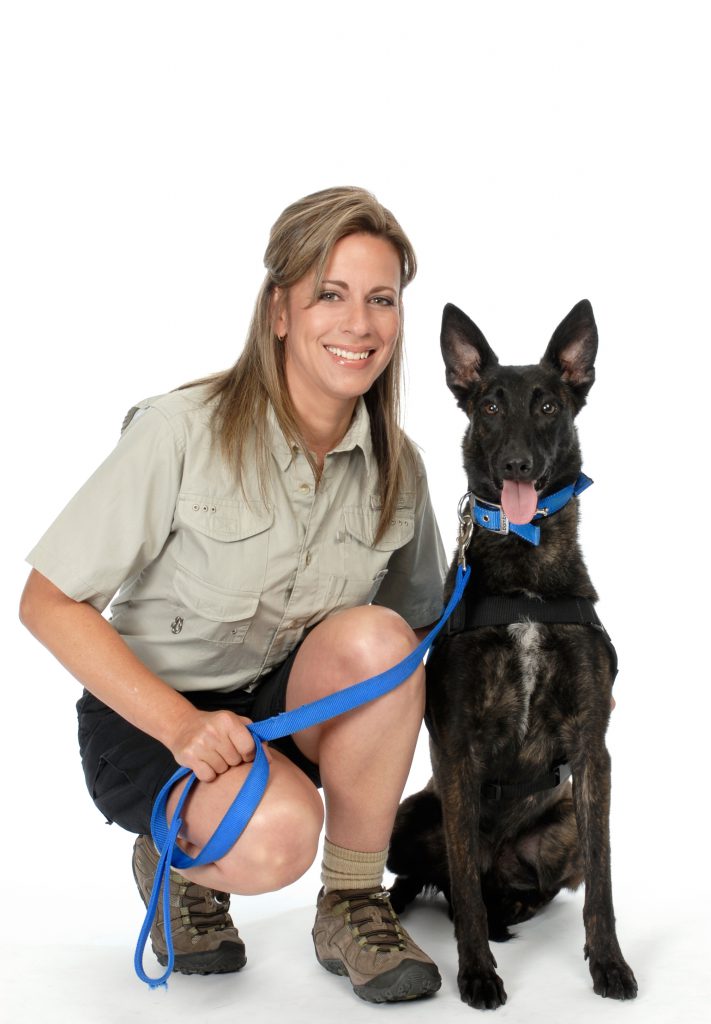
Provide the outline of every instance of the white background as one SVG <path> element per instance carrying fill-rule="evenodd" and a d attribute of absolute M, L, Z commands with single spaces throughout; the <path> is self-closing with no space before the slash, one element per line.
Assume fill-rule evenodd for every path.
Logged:
<path fill-rule="evenodd" d="M 586 470 L 597 482 L 582 500 L 584 548 L 622 664 L 609 742 L 613 758 L 613 871 L 620 940 L 641 986 L 637 1003 L 621 1005 L 594 997 L 582 955 L 581 893 L 562 898 L 496 955 L 510 996 L 497 1021 L 701 1021 L 709 974 L 706 750 L 708 746 L 707 592 L 709 267 L 708 40 L 703 2 L 407 2 L 191 3 L 187 2 L 3 2 L 0 17 L 1 324 L 4 357 L 2 618 L 5 658 L 3 715 L 2 1020 L 92 1022 L 262 1019 L 330 1021 L 336 1017 L 473 1020 L 456 992 L 456 952 L 448 920 L 438 905 L 415 908 L 405 923 L 440 964 L 444 986 L 434 1001 L 378 1009 L 357 1001 L 344 980 L 328 976 L 314 961 L 309 934 L 318 870 L 283 893 L 234 901 L 235 916 L 248 943 L 249 967 L 235 978 L 174 978 L 167 994 L 145 992 L 132 973 L 132 946 L 142 917 L 130 870 L 131 837 L 103 824 L 84 789 L 74 741 L 76 685 L 16 622 L 26 554 L 62 506 L 114 444 L 123 415 L 132 402 L 234 362 L 259 284 L 268 229 L 285 204 L 334 183 L 365 185 L 393 210 L 416 245 L 421 272 L 406 294 L 408 363 L 407 428 L 423 450 L 446 547 L 454 547 L 456 502 L 465 488 L 458 447 L 465 421 L 445 387 L 438 342 L 441 307 L 452 300 L 474 317 L 504 362 L 537 362 L 554 327 L 578 299 L 591 298 L 600 330 L 598 380 L 579 422 Z M 424 743 L 407 787 L 413 791 L 428 777 Z"/>

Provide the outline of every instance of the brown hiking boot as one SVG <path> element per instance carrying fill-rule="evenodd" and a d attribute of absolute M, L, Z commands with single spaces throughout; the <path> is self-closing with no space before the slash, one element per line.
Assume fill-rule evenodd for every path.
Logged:
<path fill-rule="evenodd" d="M 174 948 L 174 971 L 186 974 L 230 973 L 241 969 L 246 962 L 245 946 L 229 915 L 229 894 L 206 888 L 190 881 L 171 868 L 170 881 L 171 930 Z M 133 853 L 133 874 L 144 905 L 148 905 L 159 857 L 151 836 L 141 835 L 136 840 Z M 151 943 L 154 952 L 161 966 L 167 966 L 168 956 L 163 929 L 162 898 L 158 903 L 157 913 L 151 929 Z"/>
<path fill-rule="evenodd" d="M 381 887 L 375 891 L 359 890 L 320 892 L 317 902 L 317 915 L 312 933 L 318 962 L 327 970 L 338 975 L 348 975 L 359 998 L 375 1003 L 413 999 L 432 994 L 440 988 L 441 979 L 436 965 L 413 941 L 401 925 L 391 906 L 388 892 Z"/>

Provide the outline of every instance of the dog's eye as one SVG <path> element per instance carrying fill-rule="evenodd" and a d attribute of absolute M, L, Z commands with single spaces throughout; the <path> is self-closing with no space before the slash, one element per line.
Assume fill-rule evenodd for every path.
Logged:
<path fill-rule="evenodd" d="M 499 410 L 498 405 L 494 402 L 489 401 L 485 403 L 483 407 L 483 411 L 488 415 L 492 416 L 498 414 Z"/>
<path fill-rule="evenodd" d="M 556 404 L 550 401 L 547 401 L 542 404 L 541 409 L 542 412 L 547 415 L 553 415 L 557 410 Z"/>

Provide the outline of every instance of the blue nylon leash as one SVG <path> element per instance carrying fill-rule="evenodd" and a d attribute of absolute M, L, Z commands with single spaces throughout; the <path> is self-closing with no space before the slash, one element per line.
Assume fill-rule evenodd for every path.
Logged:
<path fill-rule="evenodd" d="M 190 857 L 175 844 L 182 825 L 181 811 L 196 777 L 190 769 L 181 766 L 162 788 L 154 803 L 151 819 L 151 833 L 160 855 L 150 898 L 134 956 L 134 966 L 139 979 L 153 988 L 166 985 L 174 965 L 174 954 L 170 923 L 169 882 L 170 868 L 183 869 L 211 863 L 223 857 L 241 836 L 262 797 L 269 778 L 269 763 L 261 743 L 300 731 L 354 709 L 390 692 L 413 674 L 461 599 L 471 572 L 464 559 L 464 535 L 460 533 L 459 562 L 454 589 L 439 621 L 425 638 L 405 659 L 386 671 L 313 702 L 247 726 L 255 739 L 255 757 L 243 786 L 210 839 L 196 857 Z M 163 922 L 168 958 L 165 974 L 157 978 L 147 976 L 143 968 L 144 951 L 157 910 L 162 890 Z M 187 776 L 187 781 L 170 824 L 167 820 L 166 808 L 169 795 L 174 785 Z"/>

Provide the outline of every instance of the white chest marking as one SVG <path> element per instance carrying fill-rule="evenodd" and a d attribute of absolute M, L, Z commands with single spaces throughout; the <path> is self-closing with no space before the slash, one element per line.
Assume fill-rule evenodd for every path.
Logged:
<path fill-rule="evenodd" d="M 542 664 L 541 638 L 539 624 L 530 622 L 523 622 L 508 625 L 508 632 L 516 645 L 524 692 L 524 704 L 519 725 L 519 732 L 522 739 L 527 730 L 530 697 L 536 685 Z"/>

